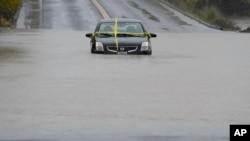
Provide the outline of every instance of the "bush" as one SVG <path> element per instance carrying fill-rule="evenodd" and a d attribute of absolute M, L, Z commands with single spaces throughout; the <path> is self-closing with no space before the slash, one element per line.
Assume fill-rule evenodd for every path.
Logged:
<path fill-rule="evenodd" d="M 207 11 L 206 9 L 206 12 L 205 19 L 210 22 L 214 22 L 214 20 L 218 18 L 218 16 L 219 18 L 221 14 L 220 13 L 218 9 L 214 7 L 210 7 L 210 9 L 209 7 Z"/>
<path fill-rule="evenodd" d="M 203 1 L 203 3 L 205 3 L 207 5 L 212 6 L 210 5 L 218 7 L 224 14 L 233 15 L 231 14 L 240 15 L 249 15 L 250 9 L 249 11 L 250 7 L 250 0 L 200 0 L 198 1 Z"/>
<path fill-rule="evenodd" d="M 197 2 L 197 0 L 186 0 L 184 1 L 187 6 L 193 9 L 195 6 Z"/>
<path fill-rule="evenodd" d="M 245 15 L 248 9 L 249 13 L 250 16 L 250 0 L 165 0 L 173 4 L 179 8 L 188 12 L 189 12 L 195 16 L 209 23 L 220 27 L 221 28 L 225 29 L 234 30 L 238 27 L 234 27 L 234 23 L 225 18 L 224 15 L 227 8 L 233 7 L 234 11 L 230 11 L 236 13 L 235 11 L 243 13 L 244 11 Z M 228 14 L 232 14 L 231 13 L 227 11 Z M 240 8 L 237 10 L 235 9 Z M 239 9 L 242 8 L 242 10 Z M 248 7 L 246 8 L 243 7 Z"/>
<path fill-rule="evenodd" d="M 20 5 L 22 1 L 20 0 L 0 0 L 0 6 L 3 7 L 4 7 L 8 10 L 12 12 L 16 12 L 15 11 Z"/>
<path fill-rule="evenodd" d="M 12 22 L 13 24 L 15 14 L 20 6 L 22 2 L 21 0 L 0 0 L 0 26 L 9 26 Z"/>

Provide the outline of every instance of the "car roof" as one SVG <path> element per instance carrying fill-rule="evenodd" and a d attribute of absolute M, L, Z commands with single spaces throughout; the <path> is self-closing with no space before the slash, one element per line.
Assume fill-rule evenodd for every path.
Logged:
<path fill-rule="evenodd" d="M 140 22 L 140 21 L 135 19 L 121 18 L 113 18 L 109 19 L 103 19 L 99 20 L 99 23 L 111 22 L 115 22 L 117 20 L 119 22 Z"/>

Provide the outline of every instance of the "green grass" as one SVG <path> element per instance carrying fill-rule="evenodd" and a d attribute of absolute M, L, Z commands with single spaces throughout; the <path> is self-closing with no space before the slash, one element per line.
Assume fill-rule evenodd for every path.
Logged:
<path fill-rule="evenodd" d="M 197 1 L 199 0 L 166 0 L 180 9 L 181 9 L 202 20 L 212 25 L 214 25 L 224 29 L 231 30 L 237 30 L 238 28 L 234 26 L 233 22 L 232 22 L 225 17 L 217 7 L 213 6 L 209 6 L 201 8 L 197 8 Z"/>
<path fill-rule="evenodd" d="M 14 17 L 18 9 L 21 5 L 22 4 L 22 0 L 0 0 L 0 26 L 7 27 L 11 26 L 12 24 L 13 26 L 14 21 Z"/>
<path fill-rule="evenodd" d="M 199 18 L 204 21 L 208 23 L 219 27 L 227 30 L 238 30 L 237 26 L 236 28 L 234 24 L 234 23 L 229 20 L 221 13 L 219 9 L 213 6 L 209 7 L 207 7 L 200 10 L 195 10 L 193 13 L 193 15 L 197 16 Z"/>

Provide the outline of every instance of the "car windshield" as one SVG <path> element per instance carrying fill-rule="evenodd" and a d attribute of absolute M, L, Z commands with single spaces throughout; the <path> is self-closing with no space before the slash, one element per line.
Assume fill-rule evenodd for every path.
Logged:
<path fill-rule="evenodd" d="M 106 23 L 101 23 L 98 30 L 97 29 L 97 34 L 100 36 L 114 36 L 115 33 L 118 37 L 140 37 L 145 36 L 145 32 L 141 24 L 142 23 L 136 22 L 118 22 L 117 24 L 114 22 L 104 22 Z"/>

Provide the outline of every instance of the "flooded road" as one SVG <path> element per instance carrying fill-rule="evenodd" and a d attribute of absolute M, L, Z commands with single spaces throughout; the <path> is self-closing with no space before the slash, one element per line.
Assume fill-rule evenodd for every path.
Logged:
<path fill-rule="evenodd" d="M 24 0 L 24 4 L 21 9 L 17 24 L 17 29 L 0 29 L 0 141 L 5 140 L 19 141 L 24 140 L 40 140 L 101 141 L 105 140 L 116 141 L 201 141 L 229 141 L 229 124 L 249 124 L 250 108 L 249 100 L 250 86 L 250 47 L 250 35 L 227 32 L 219 32 L 203 25 L 170 8 L 161 1 L 129 0 L 97 0 L 112 18 L 121 17 L 138 18 L 148 27 L 150 31 L 158 33 L 158 37 L 152 40 L 153 52 L 151 56 L 110 55 L 90 54 L 89 39 L 85 38 L 85 33 L 94 30 L 96 23 L 102 16 L 90 0 L 29 0 Z"/>
<path fill-rule="evenodd" d="M 249 44 L 249 34 L 225 33 L 191 33 L 181 34 L 177 33 L 159 34 L 159 38 L 153 39 L 153 56 L 94 55 L 90 53 L 89 40 L 84 37 L 85 32 L 68 30 L 13 30 L 11 31 L 1 31 L 0 40 L 0 140 L 15 139 L 45 140 L 50 139 L 75 140 L 132 140 L 140 141 L 163 140 L 167 139 L 175 141 L 196 141 L 200 140 L 207 141 L 227 141 L 229 137 L 229 124 L 250 124 L 249 99 L 250 85 Z"/>

